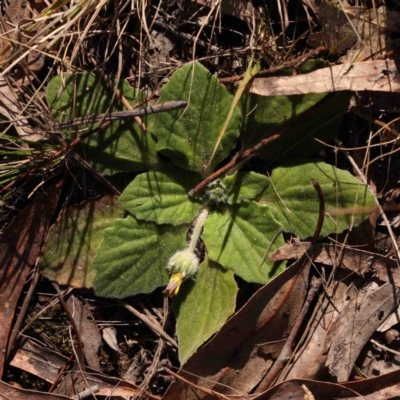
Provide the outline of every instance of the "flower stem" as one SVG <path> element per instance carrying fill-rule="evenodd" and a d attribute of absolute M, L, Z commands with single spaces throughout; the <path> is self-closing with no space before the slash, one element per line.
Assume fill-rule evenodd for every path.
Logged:
<path fill-rule="evenodd" d="M 190 242 L 188 249 L 194 253 L 195 249 L 196 249 L 197 243 L 206 220 L 208 216 L 209 212 L 207 208 L 204 208 L 199 214 L 197 219 L 195 223 Z"/>

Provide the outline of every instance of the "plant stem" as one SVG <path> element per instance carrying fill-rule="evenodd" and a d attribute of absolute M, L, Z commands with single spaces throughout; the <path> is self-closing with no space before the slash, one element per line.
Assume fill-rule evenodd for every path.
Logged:
<path fill-rule="evenodd" d="M 195 223 L 190 242 L 188 249 L 193 252 L 195 251 L 199 237 L 204 226 L 206 220 L 208 216 L 209 212 L 207 208 L 204 208 L 200 213 Z"/>

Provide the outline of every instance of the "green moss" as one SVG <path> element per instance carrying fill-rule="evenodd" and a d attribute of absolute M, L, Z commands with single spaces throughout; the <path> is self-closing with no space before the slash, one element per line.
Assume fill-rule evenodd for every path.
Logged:
<path fill-rule="evenodd" d="M 64 355 L 69 356 L 72 351 L 70 332 L 70 322 L 68 316 L 65 312 L 60 304 L 56 304 L 46 310 L 44 314 L 41 314 L 39 318 L 36 319 L 36 315 L 52 301 L 52 298 L 47 296 L 38 296 L 37 300 L 31 302 L 31 306 L 28 312 L 29 320 L 35 319 L 32 325 L 27 334 L 41 341 L 45 340 L 48 347 L 52 350 L 57 351 L 61 351 Z M 72 338 L 75 343 L 75 334 L 72 328 Z"/>
<path fill-rule="evenodd" d="M 9 384 L 13 386 L 20 387 L 24 389 L 46 392 L 50 389 L 51 384 L 31 374 L 10 366 L 5 370 L 4 377 L 4 381 Z"/>

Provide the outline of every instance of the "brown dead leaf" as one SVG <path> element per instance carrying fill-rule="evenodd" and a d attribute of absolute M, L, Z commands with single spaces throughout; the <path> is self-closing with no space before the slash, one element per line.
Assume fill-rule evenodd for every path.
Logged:
<path fill-rule="evenodd" d="M 335 245 L 318 243 L 314 245 L 313 260 L 316 262 L 348 269 L 360 275 L 367 273 L 374 273 L 382 282 L 389 282 L 400 287 L 400 272 L 396 260 L 391 259 L 382 255 L 348 247 L 343 248 L 340 244 Z M 269 260 L 273 262 L 292 258 L 297 259 L 301 257 L 307 249 L 310 244 L 309 242 L 300 242 L 285 245 L 273 252 Z"/>
<path fill-rule="evenodd" d="M 117 339 L 117 332 L 115 328 L 113 327 L 107 327 L 102 330 L 102 335 L 104 340 L 110 348 L 119 353 L 122 353 L 120 348 L 119 347 Z"/>
<path fill-rule="evenodd" d="M 335 322 L 339 317 L 340 310 L 344 309 L 350 298 L 348 294 L 350 285 L 354 278 L 353 276 L 345 276 L 340 269 L 336 274 L 336 284 L 326 288 L 327 294 L 313 321 L 312 321 L 306 341 L 295 355 L 294 362 L 286 367 L 279 381 L 294 379 L 316 379 L 325 377 L 326 373 L 325 363 L 327 357 L 326 346 L 328 335 Z"/>
<path fill-rule="evenodd" d="M 353 63 L 348 63 L 320 69 L 307 74 L 301 74 L 292 76 L 272 77 L 260 78 L 255 77 L 250 88 L 246 88 L 249 92 L 263 96 L 272 96 L 301 94 L 346 91 L 366 91 L 364 90 L 391 92 L 400 92 L 400 84 L 399 73 L 397 69 L 396 62 L 392 60 L 376 60 Z"/>
<path fill-rule="evenodd" d="M 15 90 L 12 88 L 4 77 L 0 77 L 0 113 L 5 117 L 11 121 L 15 121 L 14 126 L 19 136 L 23 138 L 35 141 L 40 140 L 44 135 L 39 135 L 35 136 L 31 134 L 31 129 L 27 120 L 25 119 L 21 119 L 20 116 L 22 107 L 20 105 L 15 93 Z"/>
<path fill-rule="evenodd" d="M 335 324 L 339 329 L 332 328 L 331 333 L 334 338 L 327 357 L 326 365 L 329 369 L 330 374 L 336 378 L 340 382 L 348 381 L 355 362 L 362 349 L 367 342 L 378 327 L 387 317 L 392 310 L 398 305 L 399 301 L 398 296 L 400 291 L 389 284 L 385 284 L 363 297 L 366 288 L 360 291 L 353 301 L 349 302 L 346 308 L 341 311 L 341 317 L 337 320 Z"/>
<path fill-rule="evenodd" d="M 67 360 L 67 358 L 58 353 L 52 351 L 46 348 L 40 346 L 34 342 L 25 338 L 22 345 L 18 349 L 10 362 L 11 366 L 18 368 L 42 379 L 50 383 L 54 381 L 58 374 L 59 370 L 63 367 Z"/>
<path fill-rule="evenodd" d="M 400 34 L 400 26 L 398 23 L 400 16 L 399 11 L 389 9 L 385 6 L 382 6 L 377 9 L 364 10 L 359 16 L 353 19 L 355 28 L 361 40 L 352 48 L 351 48 L 341 60 L 344 63 L 358 61 L 375 59 L 379 56 L 383 56 L 390 51 L 396 50 L 397 46 L 393 36 Z"/>
<path fill-rule="evenodd" d="M 359 359 L 357 362 L 357 367 L 364 377 L 370 377 L 370 378 L 396 371 L 399 372 L 399 362 L 400 356 L 381 348 L 379 342 L 372 338 L 365 346 L 360 354 Z M 393 347 L 397 347 L 396 344 L 392 344 Z"/>
<path fill-rule="evenodd" d="M 0 271 L 0 327 L 0 347 L 3 351 L 0 354 L 0 376 L 2 375 L 4 366 L 9 335 L 17 303 L 23 286 L 29 273 L 37 258 L 42 247 L 54 215 L 60 194 L 60 183 L 46 190 L 46 192 L 38 194 L 19 214 L 6 229 L 0 241 L 0 264 L 2 267 Z"/>
<path fill-rule="evenodd" d="M 395 325 L 399 323 L 400 321 L 400 310 L 398 307 L 397 309 L 393 311 L 385 321 L 378 327 L 377 332 L 385 332 L 387 331 Z"/>
<path fill-rule="evenodd" d="M 31 19 L 38 17 L 40 13 L 47 5 L 42 1 L 26 0 L 10 0 L 7 10 L 5 21 L 7 25 L 1 28 L 2 33 L 0 41 L 0 48 L 1 52 L 0 59 L 0 64 L 4 64 L 19 47 L 18 43 L 24 44 L 28 43 L 30 32 L 24 32 L 23 25 L 30 22 Z M 26 60 L 26 64 L 31 72 L 37 72 L 44 66 L 44 57 L 42 53 L 33 50 L 28 53 Z M 22 69 L 15 77 L 17 79 L 21 78 Z M 37 49 L 44 49 L 44 44 L 40 44 Z"/>
<path fill-rule="evenodd" d="M 390 10 L 385 6 L 377 8 L 369 9 L 365 6 L 359 7 L 339 4 L 336 6 L 331 3 L 326 1 L 322 1 L 318 9 L 317 13 L 322 29 L 320 32 L 310 34 L 307 40 L 307 44 L 312 47 L 317 47 L 323 45 L 332 53 L 340 55 L 346 53 L 341 60 L 343 63 L 375 59 L 378 54 L 381 55 L 396 48 L 395 42 L 392 38 L 393 34 L 399 33 L 399 23 L 400 14 L 398 11 Z"/>
<path fill-rule="evenodd" d="M 316 12 L 317 16 L 322 28 L 320 32 L 311 33 L 307 39 L 307 44 L 310 46 L 315 48 L 321 45 L 325 46 L 327 50 L 334 54 L 342 54 L 355 45 L 358 39 L 357 34 L 354 28 L 354 23 L 350 24 L 348 19 L 354 20 L 348 12 L 348 8 L 344 9 L 329 2 L 322 0 L 319 5 Z M 354 11 L 357 8 L 358 14 L 363 12 L 359 7 L 352 7 Z M 354 19 L 355 21 L 358 15 Z"/>
<path fill-rule="evenodd" d="M 57 376 L 59 370 L 67 363 L 67 358 L 61 355 L 39 345 L 27 339 L 22 346 L 17 350 L 10 364 L 15 367 L 28 372 L 45 380 L 48 382 L 53 383 Z M 138 388 L 134 385 L 126 381 L 116 378 L 107 376 L 88 368 L 86 372 L 78 371 L 72 371 L 75 378 L 73 381 L 64 379 L 58 388 L 58 392 L 62 392 L 63 395 L 80 382 L 86 382 L 85 387 L 97 385 L 99 388 L 98 396 L 138 396 Z M 158 399 L 158 396 L 152 396 L 144 391 L 142 394 L 152 398 Z M 61 395 L 56 398 L 66 398 Z M 19 399 L 24 397 L 16 397 Z"/>
<path fill-rule="evenodd" d="M 1 29 L 2 33 L 0 43 L 0 51 L 1 49 L 0 62 L 1 64 L 5 62 L 10 56 L 13 52 L 14 44 L 13 42 L 17 40 L 17 37 L 15 33 L 10 26 L 17 25 L 20 20 L 27 17 L 29 11 L 27 10 L 26 3 L 22 0 L 13 0 L 9 2 L 5 20 L 11 25 L 6 26 L 2 26 Z M 7 38 L 12 39 L 7 41 Z"/>
<path fill-rule="evenodd" d="M 335 271 L 334 284 L 327 288 L 327 295 L 310 328 L 306 342 L 296 355 L 295 360 L 286 370 L 284 375 L 285 379 L 325 377 L 327 371 L 341 382 L 347 381 L 353 368 L 354 363 L 361 351 L 372 335 L 398 304 L 398 289 L 388 283 L 380 287 L 374 281 L 358 292 L 353 284 L 357 284 L 357 279 L 342 268 Z M 387 272 L 386 261 L 390 261 L 394 270 L 398 270 L 395 262 L 380 255 L 359 250 L 324 244 L 316 244 L 314 248 L 313 261 L 345 268 L 360 273 L 378 271 L 377 265 L 381 264 L 379 278 L 388 281 L 391 274 Z M 273 253 L 271 257 L 274 261 L 281 259 L 300 257 L 308 247 L 310 243 L 294 243 L 284 246 Z M 341 260 L 339 257 L 341 249 L 343 251 Z M 329 371 L 325 370 L 328 365 Z"/>
<path fill-rule="evenodd" d="M 29 400 L 72 400 L 68 397 L 42 392 L 21 389 L 7 384 L 4 382 L 0 381 L 0 400 L 22 400 L 20 399 Z"/>
<path fill-rule="evenodd" d="M 85 357 L 88 366 L 94 370 L 101 372 L 101 369 L 97 353 L 102 341 L 100 333 L 94 318 L 87 305 L 71 294 L 66 302 L 66 303 L 75 322 L 78 332 L 75 334 L 79 334 L 83 345 L 83 350 Z"/>
<path fill-rule="evenodd" d="M 246 21 L 247 22 L 251 23 L 251 19 L 255 12 L 251 2 L 244 0 L 221 0 L 221 13 L 233 16 Z M 197 0 L 196 2 L 201 5 L 206 6 L 209 8 L 213 8 L 217 2 L 214 0 Z"/>
<path fill-rule="evenodd" d="M 185 365 L 185 370 L 180 373 L 182 377 L 195 384 L 227 395 L 246 395 L 252 391 L 264 377 L 278 355 L 301 309 L 308 284 L 308 267 L 299 272 L 300 263 L 296 263 L 263 287 L 248 301 L 244 307 L 231 318 L 214 338 L 194 355 Z M 165 400 L 174 399 L 201 399 L 207 397 L 205 393 L 188 387 L 185 383 L 178 381 L 170 387 L 165 396 Z"/>
<path fill-rule="evenodd" d="M 338 399 L 359 399 L 354 391 L 343 387 L 338 384 L 307 380 L 297 380 L 290 380 L 277 385 L 255 398 L 254 400 L 305 400 L 305 393 L 303 387 L 304 384 L 316 400 L 325 399 L 323 400 Z"/>
<path fill-rule="evenodd" d="M 304 391 L 301 386 L 305 385 L 312 394 L 316 400 L 324 399 L 325 400 L 335 399 L 339 400 L 385 400 L 397 396 L 400 390 L 400 375 L 397 371 L 379 377 L 350 382 L 339 384 L 299 379 L 287 381 L 275 386 L 253 400 L 304 400 Z"/>
<path fill-rule="evenodd" d="M 343 383 L 342 386 L 348 388 L 357 393 L 359 393 L 359 396 L 366 400 L 384 400 L 394 398 L 399 395 L 400 391 L 400 375 L 398 369 L 397 371 L 382 375 L 378 377 L 375 377 L 358 381 Z"/>

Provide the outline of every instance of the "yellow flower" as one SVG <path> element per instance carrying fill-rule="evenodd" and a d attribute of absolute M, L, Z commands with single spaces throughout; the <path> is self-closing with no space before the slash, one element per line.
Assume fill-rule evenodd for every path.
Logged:
<path fill-rule="evenodd" d="M 184 277 L 182 273 L 179 272 L 172 275 L 166 289 L 162 292 L 166 295 L 171 298 L 177 295 L 180 287 L 184 279 Z"/>

